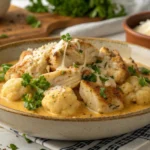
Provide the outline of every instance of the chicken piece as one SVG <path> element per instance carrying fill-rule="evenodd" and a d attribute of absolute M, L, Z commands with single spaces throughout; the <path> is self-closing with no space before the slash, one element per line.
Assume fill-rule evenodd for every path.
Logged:
<path fill-rule="evenodd" d="M 22 98 L 24 94 L 28 93 L 30 90 L 28 87 L 24 87 L 21 85 L 22 79 L 20 78 L 13 78 L 9 80 L 3 85 L 1 92 L 1 96 L 9 100 L 10 101 L 17 101 L 22 99 L 20 98 Z"/>
<path fill-rule="evenodd" d="M 103 61 L 102 63 L 104 72 L 106 72 L 105 74 L 108 76 L 113 77 L 116 82 L 116 83 L 120 84 L 124 82 L 128 76 L 128 73 L 127 68 L 122 58 L 118 52 L 118 51 L 115 50 L 111 51 L 107 48 L 103 47 L 100 50 L 100 57 L 102 57 Z"/>
<path fill-rule="evenodd" d="M 50 89 L 51 90 L 46 91 L 45 96 L 42 101 L 42 105 L 48 112 L 61 115 L 63 116 L 67 116 L 74 115 L 79 109 L 81 105 L 82 104 L 78 101 L 76 96 L 72 89 L 68 87 L 57 86 Z"/>
<path fill-rule="evenodd" d="M 80 84 L 80 90 L 79 92 L 84 102 L 87 106 L 90 109 L 96 112 L 101 113 L 107 113 L 123 109 L 124 107 L 122 94 L 120 90 L 115 88 L 109 87 L 102 87 L 98 86 L 95 84 L 94 83 L 82 80 Z M 104 91 L 103 91 L 106 97 L 104 98 L 100 93 L 101 88 L 103 88 Z"/>
<path fill-rule="evenodd" d="M 98 55 L 98 51 L 94 46 L 89 43 L 87 43 L 81 40 L 75 39 L 69 42 L 69 43 L 62 40 L 59 42 L 51 52 L 50 55 L 50 60 L 51 68 L 52 70 L 56 70 L 59 67 L 63 65 L 64 66 L 67 68 L 73 65 L 73 63 L 77 63 L 81 65 L 83 65 L 86 60 L 87 65 L 88 64 L 92 64 L 91 63 L 95 62 Z"/>
<path fill-rule="evenodd" d="M 123 84 L 120 87 L 124 94 L 125 103 L 128 104 L 136 103 L 137 104 L 141 105 L 150 104 L 150 87 L 148 86 L 144 86 L 142 87 L 139 83 L 139 78 L 136 76 L 132 76 L 130 77 L 129 77 L 127 81 Z"/>
<path fill-rule="evenodd" d="M 72 88 L 74 88 L 80 83 L 81 79 L 81 74 L 79 70 L 75 68 L 73 69 L 68 69 L 55 71 L 50 73 L 44 74 L 42 75 L 45 77 L 47 81 L 51 83 L 51 86 L 57 86 L 55 85 L 66 86 Z"/>
<path fill-rule="evenodd" d="M 24 73 L 29 73 L 31 76 L 36 77 L 37 77 L 42 74 L 48 72 L 47 69 L 48 63 L 47 58 L 48 60 L 48 54 L 54 44 L 52 43 L 53 44 L 48 44 L 41 47 L 37 49 L 33 50 L 34 49 L 29 49 L 26 51 L 22 52 L 22 53 L 18 62 L 7 71 L 5 77 L 6 81 L 12 78 L 17 78 L 21 77 Z"/>

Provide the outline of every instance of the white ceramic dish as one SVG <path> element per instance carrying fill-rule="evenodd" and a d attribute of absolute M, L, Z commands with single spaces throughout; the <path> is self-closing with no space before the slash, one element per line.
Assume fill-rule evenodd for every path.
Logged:
<path fill-rule="evenodd" d="M 112 117 L 98 118 L 93 118 L 77 119 L 76 118 L 70 119 L 63 119 L 48 117 L 39 116 L 10 109 L 2 106 L 0 106 L 0 123 L 4 125 L 8 126 L 23 133 L 38 137 L 45 138 L 64 140 L 90 140 L 97 139 L 114 136 L 126 133 L 135 130 L 144 126 L 150 123 L 150 108 L 136 112 L 125 115 L 116 116 Z M 144 64 L 150 66 L 150 52 L 148 49 L 134 45 L 128 44 L 123 42 L 113 41 L 108 40 L 104 39 L 88 38 L 87 41 L 92 43 L 98 48 L 105 46 L 111 49 L 118 49 L 122 56 L 127 57 L 131 56 L 135 60 Z M 38 47 L 46 43 L 58 40 L 58 38 L 44 38 L 42 39 L 28 40 L 26 41 L 18 42 L 6 45 L 0 47 L 0 63 L 16 60 L 19 56 L 22 51 L 30 47 Z"/>

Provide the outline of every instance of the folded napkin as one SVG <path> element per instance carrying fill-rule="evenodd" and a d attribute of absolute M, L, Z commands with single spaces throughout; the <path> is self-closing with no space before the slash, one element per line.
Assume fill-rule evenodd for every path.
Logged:
<path fill-rule="evenodd" d="M 89 36 L 98 37 L 112 34 L 120 32 L 124 31 L 123 30 L 122 23 L 125 18 L 126 17 L 118 17 L 120 18 L 115 18 L 107 20 L 101 21 L 96 22 L 88 23 L 81 24 L 66 28 L 66 29 L 61 32 L 61 35 L 68 33 L 69 33 L 73 36 Z M 150 0 L 114 0 L 114 2 L 121 4 L 123 4 L 125 7 L 128 15 L 130 15 L 138 12 L 150 10 Z"/>
<path fill-rule="evenodd" d="M 130 133 L 114 137 L 99 140 L 91 141 L 82 141 L 78 142 L 60 141 L 44 139 L 33 137 L 27 136 L 27 138 L 28 138 L 34 142 L 35 142 L 42 145 L 51 150 L 100 150 L 98 149 L 103 150 L 150 150 L 150 125 L 148 125 L 143 128 L 142 128 Z M 22 136 L 22 134 L 10 128 L 3 125 L 2 125 L 5 129 L 9 130 L 14 133 L 18 136 Z M 29 143 L 28 146 L 29 148 Z M 31 147 L 30 149 L 32 149 Z"/>

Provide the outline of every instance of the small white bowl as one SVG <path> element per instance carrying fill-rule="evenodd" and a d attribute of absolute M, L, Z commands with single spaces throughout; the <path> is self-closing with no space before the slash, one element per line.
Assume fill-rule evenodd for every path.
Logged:
<path fill-rule="evenodd" d="M 0 0 L 0 18 L 2 18 L 4 16 L 8 9 L 10 5 L 10 0 Z"/>

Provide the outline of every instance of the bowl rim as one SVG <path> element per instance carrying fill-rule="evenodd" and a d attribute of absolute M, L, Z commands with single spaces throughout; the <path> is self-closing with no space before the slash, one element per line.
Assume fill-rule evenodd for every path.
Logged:
<path fill-rule="evenodd" d="M 23 112 L 23 111 L 16 110 L 12 108 L 7 107 L 0 104 L 0 110 L 4 111 L 18 115 L 22 116 L 29 117 L 36 119 L 40 119 L 50 121 L 65 121 L 76 122 L 80 122 L 99 121 L 107 121 L 112 120 L 125 119 L 142 115 L 150 113 L 150 107 L 148 108 L 143 109 L 138 111 L 125 114 L 121 115 L 109 116 L 100 117 L 88 118 L 90 117 L 82 118 L 71 118 L 63 117 L 45 116 L 39 115 L 27 112 Z M 30 42 L 32 43 L 46 42 L 56 41 L 60 39 L 60 37 L 47 37 L 43 38 L 39 38 L 24 40 L 16 42 L 14 42 L 3 45 L 0 46 L 0 51 L 5 50 L 5 48 L 13 46 L 16 46 Z M 97 40 L 104 41 L 121 44 L 127 46 L 129 44 L 134 45 L 140 47 L 141 47 L 148 50 L 148 48 L 134 44 L 121 41 L 116 40 L 112 40 L 103 38 L 83 37 L 77 37 L 77 38 L 89 40 Z"/>
<path fill-rule="evenodd" d="M 128 20 L 133 18 L 137 16 L 141 16 L 145 14 L 150 14 L 150 11 L 143 11 L 145 12 L 141 12 L 130 16 L 125 19 L 123 23 L 124 30 L 130 33 L 135 36 L 139 37 L 143 39 L 149 39 L 150 41 L 150 36 L 142 34 L 133 30 L 128 24 L 128 22 L 127 24 Z"/>

